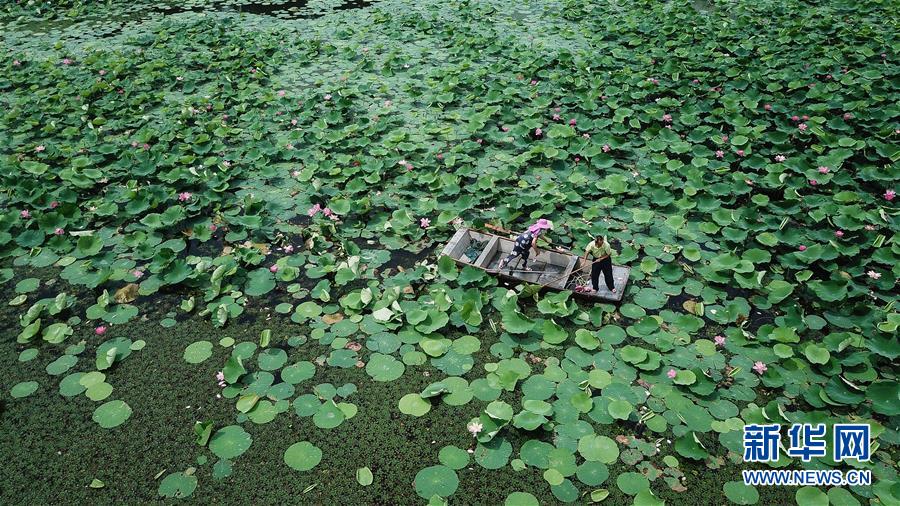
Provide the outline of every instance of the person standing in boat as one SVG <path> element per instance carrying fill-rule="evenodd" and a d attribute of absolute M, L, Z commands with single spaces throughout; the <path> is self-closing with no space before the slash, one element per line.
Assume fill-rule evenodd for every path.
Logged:
<path fill-rule="evenodd" d="M 583 264 L 587 264 L 589 256 L 592 257 L 591 270 L 591 278 L 592 288 L 594 292 L 599 291 L 599 277 L 601 272 L 603 273 L 606 286 L 612 293 L 616 293 L 616 289 L 614 283 L 612 263 L 613 249 L 604 236 L 597 236 L 585 248 Z"/>
<path fill-rule="evenodd" d="M 544 219 L 540 219 L 528 228 L 527 231 L 521 234 L 516 238 L 512 252 L 499 263 L 498 270 L 502 270 L 507 265 L 511 265 L 511 262 L 517 257 L 521 257 L 523 261 L 523 270 L 532 270 L 527 266 L 530 250 L 534 250 L 535 256 L 537 256 L 537 242 L 538 238 L 544 230 L 553 230 L 553 225 L 552 221 Z"/>

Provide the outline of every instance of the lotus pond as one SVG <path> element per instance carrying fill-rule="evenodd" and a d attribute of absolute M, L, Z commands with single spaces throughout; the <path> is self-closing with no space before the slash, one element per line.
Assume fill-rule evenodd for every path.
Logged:
<path fill-rule="evenodd" d="M 0 456 L 3 504 L 152 502 L 362 504 L 900 504 L 897 279 L 900 275 L 898 224 L 900 46 L 893 2 L 491 0 L 434 2 L 226 1 L 31 1 L 0 6 L 0 204 Z M 591 235 L 606 234 L 632 272 L 622 305 L 586 304 L 562 293 L 499 284 L 494 277 L 436 255 L 458 227 L 492 224 L 520 230 L 538 218 L 554 219 L 553 243 L 580 250 Z M 783 452 L 770 465 L 743 463 L 744 424 L 871 423 L 873 459 L 835 463 L 830 453 L 807 462 Z M 829 488 L 745 486 L 741 468 L 871 469 L 873 485 Z"/>

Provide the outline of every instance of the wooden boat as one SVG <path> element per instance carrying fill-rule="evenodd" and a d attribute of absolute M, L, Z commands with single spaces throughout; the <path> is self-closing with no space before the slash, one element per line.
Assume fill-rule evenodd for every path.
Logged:
<path fill-rule="evenodd" d="M 513 250 L 514 238 L 501 236 L 466 228 L 460 228 L 442 250 L 441 255 L 449 257 L 462 266 L 466 265 L 481 269 L 507 282 L 537 284 L 556 291 L 571 291 L 575 296 L 587 300 L 621 302 L 630 273 L 630 267 L 613 265 L 613 274 L 616 290 L 615 294 L 608 290 L 601 277 L 599 292 L 581 292 L 574 290 L 577 285 L 590 285 L 590 268 L 580 269 L 581 263 L 578 255 L 568 250 L 539 248 L 538 256 L 529 258 L 530 272 L 521 268 L 521 261 L 512 261 L 513 265 L 505 267 L 502 271 L 498 270 L 499 262 Z"/>

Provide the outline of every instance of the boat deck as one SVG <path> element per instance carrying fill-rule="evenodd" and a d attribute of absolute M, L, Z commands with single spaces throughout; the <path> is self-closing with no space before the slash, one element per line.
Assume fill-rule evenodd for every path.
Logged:
<path fill-rule="evenodd" d="M 578 256 L 570 251 L 540 249 L 537 255 L 529 258 L 529 271 L 523 270 L 521 258 L 513 260 L 512 264 L 501 271 L 497 269 L 499 262 L 513 250 L 514 239 L 464 228 L 458 230 L 440 254 L 448 256 L 458 263 L 482 269 L 498 277 L 511 281 L 542 285 L 555 290 L 570 290 L 580 298 L 621 302 L 630 273 L 630 267 L 613 265 L 613 275 L 617 292 L 613 293 L 605 285 L 601 275 L 600 290 L 594 293 L 578 292 L 574 290 L 576 285 L 590 286 L 590 276 L 589 269 L 579 270 L 581 263 Z"/>

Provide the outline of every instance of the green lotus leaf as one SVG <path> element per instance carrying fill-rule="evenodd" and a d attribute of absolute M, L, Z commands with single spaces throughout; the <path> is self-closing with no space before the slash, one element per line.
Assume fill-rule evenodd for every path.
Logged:
<path fill-rule="evenodd" d="M 459 485 L 459 480 L 456 472 L 452 469 L 442 465 L 436 465 L 420 470 L 416 475 L 413 483 L 417 494 L 424 499 L 428 499 L 436 495 L 442 497 L 449 497 L 455 493 Z"/>
<path fill-rule="evenodd" d="M 613 440 L 607 437 L 594 434 L 588 434 L 579 439 L 578 444 L 578 453 L 586 460 L 600 462 L 606 464 L 611 464 L 615 462 L 619 455 L 619 448 Z"/>
<path fill-rule="evenodd" d="M 431 404 L 416 393 L 412 393 L 402 396 L 399 402 L 399 408 L 402 413 L 418 417 L 423 416 L 431 410 Z"/>
<path fill-rule="evenodd" d="M 198 481 L 196 476 L 182 472 L 175 472 L 167 475 L 160 483 L 158 489 L 158 495 L 165 498 L 183 499 L 191 496 L 197 488 Z"/>
<path fill-rule="evenodd" d="M 213 345 L 210 341 L 197 341 L 187 346 L 184 351 L 183 357 L 186 362 L 193 364 L 201 363 L 208 359 L 212 355 Z"/>
<path fill-rule="evenodd" d="M 105 403 L 95 409 L 93 414 L 92 419 L 102 427 L 106 429 L 113 428 L 123 423 L 129 419 L 132 413 L 131 407 L 123 401 L 119 400 L 113 400 Z"/>
<path fill-rule="evenodd" d="M 299 471 L 309 471 L 319 464 L 322 458 L 322 451 L 317 447 L 306 441 L 295 443 L 286 449 L 283 458 L 284 462 L 293 469 Z"/>
<path fill-rule="evenodd" d="M 211 452 L 221 459 L 226 460 L 231 460 L 240 456 L 249 448 L 253 441 L 251 435 L 238 425 L 230 425 L 216 431 L 209 440 L 209 448 Z"/>
<path fill-rule="evenodd" d="M 358 469 L 357 468 L 356 477 L 357 481 L 360 485 L 364 486 L 368 486 L 372 484 L 374 480 L 373 472 L 367 467 L 363 467 Z"/>
<path fill-rule="evenodd" d="M 747 505 L 756 504 L 759 500 L 759 494 L 754 486 L 745 485 L 743 482 L 732 481 L 724 484 L 723 489 L 726 497 L 734 504 Z"/>

